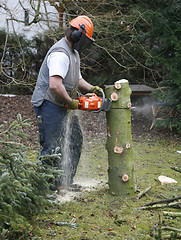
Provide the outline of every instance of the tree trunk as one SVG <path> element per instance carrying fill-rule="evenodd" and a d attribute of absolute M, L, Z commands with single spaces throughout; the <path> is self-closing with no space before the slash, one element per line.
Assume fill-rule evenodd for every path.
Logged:
<path fill-rule="evenodd" d="M 132 144 L 131 127 L 131 105 L 130 98 L 131 92 L 128 81 L 123 79 L 124 80 L 116 81 L 115 85 L 107 86 L 105 88 L 106 97 L 112 99 L 111 109 L 107 113 L 107 142 L 106 146 L 108 153 L 108 162 L 109 164 L 108 173 L 109 181 L 108 179 L 109 188 L 109 192 L 114 195 L 134 195 L 134 173 Z"/>

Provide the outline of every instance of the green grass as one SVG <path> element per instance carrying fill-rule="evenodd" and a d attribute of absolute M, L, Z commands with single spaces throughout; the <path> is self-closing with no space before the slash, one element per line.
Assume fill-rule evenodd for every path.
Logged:
<path fill-rule="evenodd" d="M 142 190 L 151 185 L 152 187 L 150 191 L 140 199 L 136 199 L 136 192 L 134 197 L 123 197 L 113 196 L 108 193 L 108 186 L 106 183 L 108 179 L 107 174 L 107 153 L 104 140 L 101 143 L 100 139 L 85 139 L 82 154 L 76 177 L 76 179 L 81 179 L 84 181 L 94 179 L 102 181 L 102 186 L 88 192 L 84 192 L 78 197 L 72 201 L 63 203 L 53 209 L 49 210 L 47 214 L 35 217 L 33 222 L 34 226 L 39 226 L 41 234 L 37 235 L 38 239 L 48 239 L 91 240 L 110 239 L 115 240 L 119 239 L 123 240 L 140 239 L 153 239 L 148 233 L 158 234 L 157 228 L 159 223 L 175 227 L 181 229 L 181 222 L 179 218 L 163 217 L 162 213 L 163 209 L 143 210 L 138 210 L 138 207 L 150 202 L 173 197 L 179 196 L 181 191 L 181 174 L 171 169 L 170 166 L 180 166 L 181 155 L 176 151 L 181 149 L 179 141 L 177 140 L 151 139 L 146 138 L 134 140 L 134 151 L 135 173 L 136 184 L 138 190 Z M 159 175 L 164 175 L 173 178 L 178 181 L 178 185 L 160 185 L 158 178 Z M 67 226 L 59 226 L 55 224 L 58 222 L 66 222 L 70 223 L 72 220 L 79 225 L 75 229 Z M 163 210 L 179 211 L 176 209 L 167 209 Z M 164 230 L 164 234 L 171 234 Z"/>

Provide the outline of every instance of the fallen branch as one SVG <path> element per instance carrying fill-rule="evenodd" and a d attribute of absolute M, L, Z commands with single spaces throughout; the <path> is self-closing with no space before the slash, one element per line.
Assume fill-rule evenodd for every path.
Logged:
<path fill-rule="evenodd" d="M 161 238 L 163 240 L 167 239 L 170 240 L 171 239 L 171 235 L 170 234 L 168 235 L 162 235 Z M 175 239 L 181 239 L 181 234 L 176 233 L 176 237 L 178 237 Z M 145 235 L 145 239 L 150 239 L 151 236 L 149 235 Z"/>
<path fill-rule="evenodd" d="M 139 199 L 148 192 L 151 188 L 151 186 L 148 187 L 144 190 L 142 191 L 138 194 L 137 194 L 136 198 Z"/>
<path fill-rule="evenodd" d="M 177 200 L 181 199 L 181 196 L 179 196 L 174 198 L 168 199 L 166 199 L 162 200 L 149 203 L 144 205 L 145 206 L 150 206 L 161 203 L 168 203 L 173 202 Z"/>
<path fill-rule="evenodd" d="M 156 204 L 152 206 L 143 206 L 136 209 L 144 210 L 157 208 L 172 207 L 177 207 L 175 208 L 180 207 L 181 207 L 181 202 L 177 202 L 173 203 L 170 203 L 166 204 L 168 203 L 160 204 Z"/>
<path fill-rule="evenodd" d="M 171 236 L 169 235 L 163 235 L 162 238 L 163 240 L 167 239 L 170 240 L 171 238 Z M 181 239 L 181 234 L 177 234 L 176 237 L 176 239 Z"/>
<path fill-rule="evenodd" d="M 181 168 L 177 167 L 170 167 L 171 169 L 176 171 L 180 173 L 181 173 Z"/>
<path fill-rule="evenodd" d="M 181 217 L 181 212 L 171 212 L 163 211 L 163 215 L 165 216 L 176 217 Z"/>
<path fill-rule="evenodd" d="M 172 231 L 181 232 L 181 229 L 176 228 L 168 226 L 162 226 L 161 229 L 164 230 L 168 230 Z"/>
<path fill-rule="evenodd" d="M 119 226 L 121 226 L 121 224 L 128 222 L 126 220 L 122 218 L 117 215 L 115 217 L 114 223 Z"/>
<path fill-rule="evenodd" d="M 66 222 L 56 222 L 55 224 L 59 226 L 66 226 L 72 228 L 76 228 L 80 225 L 74 222 L 77 220 L 73 218 L 70 223 Z"/>

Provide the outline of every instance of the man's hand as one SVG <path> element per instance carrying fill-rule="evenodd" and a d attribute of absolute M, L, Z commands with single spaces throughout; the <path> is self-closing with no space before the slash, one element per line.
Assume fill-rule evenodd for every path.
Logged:
<path fill-rule="evenodd" d="M 91 88 L 91 92 L 92 92 L 99 96 L 102 96 L 101 90 L 102 91 L 104 90 L 98 86 L 94 86 Z"/>
<path fill-rule="evenodd" d="M 79 101 L 75 99 L 72 99 L 72 102 L 66 104 L 67 109 L 71 109 L 74 110 L 78 109 L 79 103 Z"/>

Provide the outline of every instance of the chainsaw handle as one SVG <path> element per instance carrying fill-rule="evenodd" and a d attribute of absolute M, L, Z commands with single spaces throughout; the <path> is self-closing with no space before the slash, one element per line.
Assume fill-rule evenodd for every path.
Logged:
<path fill-rule="evenodd" d="M 98 91 L 101 93 L 102 93 L 102 101 L 101 108 L 99 110 L 95 110 L 91 112 L 100 113 L 98 112 L 102 111 L 103 105 L 105 101 L 105 93 L 101 90 Z"/>

